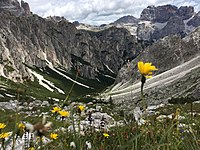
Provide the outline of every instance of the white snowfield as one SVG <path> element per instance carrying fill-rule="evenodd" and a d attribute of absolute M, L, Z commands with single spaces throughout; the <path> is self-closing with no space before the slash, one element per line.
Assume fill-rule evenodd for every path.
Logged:
<path fill-rule="evenodd" d="M 168 85 L 172 82 L 178 79 L 183 77 L 188 73 L 195 69 L 200 68 L 200 55 L 198 55 L 198 56 L 192 59 L 191 60 L 180 65 L 167 71 L 155 76 L 152 78 L 147 80 L 145 84 L 144 89 L 145 90 L 156 87 L 157 88 Z M 116 101 L 120 101 L 120 99 L 126 100 L 125 98 L 129 96 L 129 97 L 134 95 L 136 97 L 140 94 L 141 82 L 139 81 L 136 83 L 131 84 L 130 80 L 129 82 L 122 84 L 123 83 L 119 83 L 112 88 L 111 90 L 107 91 L 101 95 L 103 99 L 108 100 L 109 100 L 110 96 L 112 96 L 112 98 L 114 101 L 114 103 L 119 103 Z"/>
<path fill-rule="evenodd" d="M 55 86 L 53 83 L 45 79 L 44 78 L 43 76 L 39 74 L 34 71 L 32 71 L 32 70 L 28 68 L 28 71 L 32 74 L 39 80 L 39 84 L 46 88 L 47 89 L 52 92 L 54 91 L 54 89 L 58 90 L 59 93 L 65 94 L 64 91 Z M 54 88 L 51 88 L 52 87 Z"/>

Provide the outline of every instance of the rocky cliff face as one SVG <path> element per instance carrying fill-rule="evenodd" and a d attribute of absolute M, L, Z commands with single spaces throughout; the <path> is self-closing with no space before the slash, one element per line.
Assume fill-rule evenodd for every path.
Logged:
<path fill-rule="evenodd" d="M 193 16 L 194 14 L 194 8 L 190 6 L 182 6 L 179 8 L 175 7 L 177 6 L 167 5 L 163 5 L 165 6 L 159 6 L 157 7 L 153 6 L 149 6 L 141 12 L 140 20 L 152 21 L 153 22 L 163 23 L 167 22 L 170 18 L 174 16 L 178 16 L 184 20 L 186 20 Z"/>
<path fill-rule="evenodd" d="M 200 24 L 200 10 L 192 19 L 188 21 L 187 25 L 190 26 L 198 27 Z"/>
<path fill-rule="evenodd" d="M 25 15 L 29 15 L 31 14 L 29 5 L 28 3 L 23 1 L 23 0 L 21 2 L 21 6 L 20 3 L 17 1 L 19 0 L 0 0 L 0 12 L 9 12 L 14 15 L 17 16 Z"/>
<path fill-rule="evenodd" d="M 138 31 L 138 36 L 140 39 L 151 40 L 157 40 L 168 35 L 177 34 L 184 36 L 189 32 L 191 32 L 194 28 L 198 26 L 195 22 L 194 20 L 199 20 L 193 15 L 195 15 L 194 8 L 190 6 L 183 6 L 179 8 L 176 7 L 171 5 L 166 5 L 162 6 L 158 6 L 158 7 L 153 6 L 149 6 L 141 12 L 140 20 L 145 21 L 149 21 L 153 25 L 148 25 L 153 29 L 146 28 L 146 25 L 143 27 L 138 28 L 137 33 Z M 144 36 L 148 34 L 148 38 Z M 146 33 L 144 34 L 140 34 L 141 32 Z"/>
<path fill-rule="evenodd" d="M 118 29 L 114 27 L 100 32 L 91 32 L 79 30 L 71 23 L 64 19 L 58 21 L 53 19 L 44 19 L 36 15 L 24 16 L 17 17 L 7 12 L 1 12 L 0 17 L 3 18 L 0 23 L 0 57 L 1 64 L 0 71 L 1 75 L 10 79 L 14 80 L 18 79 L 19 80 L 23 79 L 23 77 L 30 76 L 30 74 L 27 70 L 26 65 L 31 66 L 44 67 L 48 66 L 59 67 L 69 70 L 79 68 L 81 75 L 87 78 L 95 79 L 99 72 L 103 72 L 108 71 L 117 74 L 118 70 L 122 67 L 126 59 L 137 56 L 137 52 L 134 47 L 138 47 L 136 39 L 134 39 L 126 29 Z"/>

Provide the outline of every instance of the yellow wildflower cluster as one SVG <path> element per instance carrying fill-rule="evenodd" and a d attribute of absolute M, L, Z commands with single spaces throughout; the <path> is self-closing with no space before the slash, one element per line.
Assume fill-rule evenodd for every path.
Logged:
<path fill-rule="evenodd" d="M 55 106 L 57 107 L 52 107 L 54 108 L 50 111 L 53 113 L 57 113 L 63 117 L 69 117 L 70 116 L 70 112 L 63 110 L 59 107 Z"/>

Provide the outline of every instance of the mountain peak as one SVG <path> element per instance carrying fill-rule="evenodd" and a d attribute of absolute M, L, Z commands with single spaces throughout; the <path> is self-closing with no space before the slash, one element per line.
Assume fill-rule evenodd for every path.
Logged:
<path fill-rule="evenodd" d="M 115 21 L 114 24 L 128 23 L 138 23 L 138 19 L 136 17 L 129 15 L 125 16 L 124 16 Z"/>
<path fill-rule="evenodd" d="M 140 20 L 151 21 L 161 23 L 163 23 L 169 20 L 170 17 L 174 16 L 178 16 L 182 18 L 184 20 L 188 19 L 194 15 L 194 7 L 190 6 L 182 6 L 179 8 L 178 8 L 175 6 L 171 5 L 167 4 L 169 5 L 157 6 L 158 7 L 153 6 L 149 6 L 143 10 L 140 16 Z"/>
<path fill-rule="evenodd" d="M 5 11 L 9 12 L 14 15 L 16 16 L 27 15 L 31 14 L 29 5 L 28 3 L 23 1 L 24 0 L 21 0 L 21 4 L 17 1 L 19 0 L 0 0 L 0 12 L 5 12 Z"/>

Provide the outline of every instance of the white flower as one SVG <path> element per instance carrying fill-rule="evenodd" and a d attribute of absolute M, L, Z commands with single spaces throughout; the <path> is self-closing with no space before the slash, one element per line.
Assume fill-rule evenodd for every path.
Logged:
<path fill-rule="evenodd" d="M 76 148 L 75 142 L 70 142 L 70 147 Z"/>
<path fill-rule="evenodd" d="M 142 116 L 142 110 L 141 112 L 140 107 L 135 107 L 134 112 L 134 117 L 136 122 L 138 122 Z"/>
<path fill-rule="evenodd" d="M 92 148 L 91 143 L 91 142 L 86 141 L 86 146 L 87 150 Z"/>

